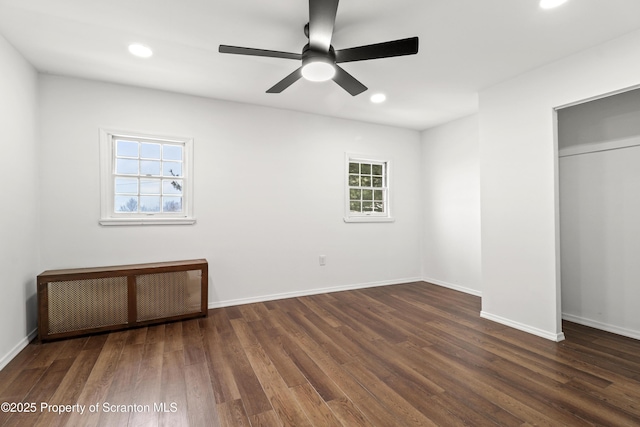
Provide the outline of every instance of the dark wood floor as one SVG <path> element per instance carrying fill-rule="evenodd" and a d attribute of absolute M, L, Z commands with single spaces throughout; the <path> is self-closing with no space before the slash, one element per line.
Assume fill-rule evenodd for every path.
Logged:
<path fill-rule="evenodd" d="M 188 425 L 193 426 L 409 426 L 413 425 L 468 426 L 576 425 L 640 426 L 640 342 L 570 323 L 564 325 L 566 340 L 558 344 L 479 318 L 481 299 L 421 282 L 210 310 L 208 318 L 45 344 L 32 343 L 0 372 L 0 402 L 14 403 L 12 409 L 24 412 L 0 412 L 1 426 L 112 426 Z M 43 405 L 77 405 L 61 409 L 77 411 L 84 404 L 84 413 L 54 413 L 62 407 Z"/>

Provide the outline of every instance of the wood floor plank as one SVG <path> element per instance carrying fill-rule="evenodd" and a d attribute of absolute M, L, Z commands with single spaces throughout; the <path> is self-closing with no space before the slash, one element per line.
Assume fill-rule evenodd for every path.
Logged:
<path fill-rule="evenodd" d="M 88 406 L 93 404 L 105 402 L 107 397 L 108 391 L 115 376 L 116 367 L 122 351 L 125 345 L 128 333 L 128 332 L 117 332 L 109 334 L 80 395 L 77 402 L 73 402 L 81 405 Z M 101 412 L 96 411 L 82 414 L 75 412 L 71 414 L 67 424 L 72 425 L 97 426 Z"/>
<path fill-rule="evenodd" d="M 437 319 L 443 319 L 434 315 L 426 317 L 417 313 L 416 310 L 420 311 L 424 314 L 424 310 L 420 310 L 411 304 L 399 300 L 395 298 L 387 298 L 384 302 L 387 309 L 379 309 L 372 306 L 368 309 L 378 316 L 380 321 L 393 324 L 399 329 L 403 331 L 404 336 L 409 340 L 420 346 L 430 345 L 431 334 L 425 332 L 429 323 Z M 388 302 L 392 303 L 389 305 L 385 304 Z M 396 342 L 402 342 L 397 340 Z"/>
<path fill-rule="evenodd" d="M 567 393 L 565 387 L 550 380 L 509 362 L 495 361 L 492 370 L 495 376 L 508 381 L 522 391 L 526 390 L 531 399 L 532 404 L 536 401 L 546 405 L 545 409 L 549 412 L 552 408 L 556 412 L 567 412 L 571 414 L 577 414 L 588 422 L 601 425 L 634 425 L 634 416 L 601 400 L 587 393 L 575 394 Z"/>
<path fill-rule="evenodd" d="M 326 402 L 310 384 L 304 384 L 294 387 L 292 390 L 307 416 L 312 426 L 317 426 L 336 427 L 341 426 L 341 422 L 336 417 Z"/>
<path fill-rule="evenodd" d="M 205 361 L 199 364 L 190 364 L 185 366 L 185 381 L 187 388 L 187 413 L 190 426 L 201 426 L 220 427 L 219 418 L 216 405 L 207 364 Z"/>
<path fill-rule="evenodd" d="M 280 373 L 263 347 L 261 346 L 244 319 L 240 320 L 234 319 L 232 322 L 239 340 L 244 346 L 250 364 L 255 372 L 259 382 L 272 407 L 273 408 L 262 412 L 272 412 L 278 416 L 279 423 L 284 426 L 310 426 L 312 425 L 303 410 L 295 395 L 287 385 Z"/>
<path fill-rule="evenodd" d="M 373 308 L 360 306 L 356 304 L 349 304 L 348 306 L 346 304 L 339 306 L 344 310 L 351 315 L 354 319 L 358 319 L 362 323 L 362 327 L 367 327 L 373 330 L 379 336 L 386 341 L 393 343 L 399 343 L 407 340 L 407 334 L 405 330 L 392 323 L 385 321 L 385 316 L 375 312 Z"/>
<path fill-rule="evenodd" d="M 40 378 L 38 387 L 33 387 L 21 402 L 35 403 L 38 407 L 41 402 L 48 402 L 72 364 L 74 359 L 73 358 L 57 359 L 52 363 Z M 43 413 L 40 406 L 34 411 L 25 411 L 12 414 L 6 422 L 5 426 L 16 426 L 35 425 L 40 417 Z"/>
<path fill-rule="evenodd" d="M 226 360 L 224 356 L 224 352 L 225 342 L 215 326 L 211 326 L 211 319 L 207 319 L 210 321 L 204 323 L 205 329 L 203 330 L 204 338 L 204 349 L 215 399 L 217 403 L 232 402 L 240 399 L 240 393 L 233 374 L 232 367 Z"/>
<path fill-rule="evenodd" d="M 346 326 L 341 329 L 344 334 L 360 344 L 363 350 L 356 362 L 363 363 L 375 370 L 377 375 L 383 382 L 392 381 L 396 383 L 399 388 L 404 388 L 406 392 L 414 391 L 409 394 L 415 394 L 426 397 L 444 392 L 445 390 L 425 376 L 420 374 L 414 370 L 410 363 L 398 357 L 391 359 L 388 358 L 388 354 L 398 353 L 393 345 L 382 340 L 371 342 L 365 339 L 361 339 L 356 332 Z"/>
<path fill-rule="evenodd" d="M 470 405 L 460 404 L 461 396 L 454 396 L 446 392 L 431 397 L 428 405 L 427 403 L 429 416 L 433 419 L 440 425 L 447 425 L 451 419 L 460 420 L 463 425 L 476 427 L 506 425 L 520 425 L 520 422 L 506 423 L 499 422 L 493 418 L 491 414 L 477 411 L 473 409 Z"/>
<path fill-rule="evenodd" d="M 232 318 L 241 318 L 242 314 L 239 307 L 228 307 L 226 308 L 215 309 L 209 311 L 209 318 L 210 324 L 214 325 L 219 333 L 231 332 L 232 328 L 229 315 L 226 313 L 238 313 Z"/>
<path fill-rule="evenodd" d="M 255 304 L 251 304 L 253 310 L 258 317 L 255 322 L 259 322 L 263 324 L 265 329 L 274 328 L 273 324 L 271 320 L 271 315 L 270 311 L 264 303 L 257 303 Z"/>
<path fill-rule="evenodd" d="M 552 342 L 479 317 L 481 298 L 423 282 L 404 284 L 278 300 L 210 310 L 209 317 L 48 343 L 32 342 L 0 371 L 0 401 L 19 402 L 34 400 L 50 404 L 117 405 L 132 408 L 137 404 L 148 410 L 106 413 L 102 407 L 91 413 L 30 413 L 0 412 L 0 426 L 163 426 L 357 426 L 376 427 L 420 425 L 457 426 L 640 426 L 640 341 L 564 321 L 565 342 Z"/>
<path fill-rule="evenodd" d="M 0 396 L 0 402 L 22 402 L 31 389 L 36 385 L 46 370 L 45 366 L 44 367 L 34 368 L 24 369 L 8 385 Z"/>
<path fill-rule="evenodd" d="M 434 426 L 438 425 L 414 407 L 402 396 L 375 376 L 375 374 L 363 366 L 360 362 L 348 363 L 348 372 L 359 382 L 378 400 L 379 404 L 385 406 L 396 418 L 397 422 L 401 422 L 407 426 L 411 425 L 418 426 Z M 452 419 L 450 425 L 455 426 L 462 424 Z"/>
<path fill-rule="evenodd" d="M 144 344 L 147 340 L 147 335 L 149 328 L 147 327 L 142 328 L 132 329 L 129 334 L 127 340 L 126 345 L 140 344 Z"/>
<path fill-rule="evenodd" d="M 115 404 L 117 409 L 120 405 L 126 406 L 133 404 L 140 404 L 135 394 L 136 376 L 138 374 L 144 351 L 144 344 L 129 344 L 137 341 L 137 339 L 131 340 L 131 330 L 119 359 L 107 396 L 103 405 L 106 404 L 103 408 L 112 408 Z M 101 410 L 99 424 L 104 425 L 127 425 L 131 412 L 127 411 L 121 411 Z"/>
<path fill-rule="evenodd" d="M 572 343 L 572 347 L 582 353 L 589 358 L 593 358 L 593 364 L 604 369 L 618 374 L 625 377 L 637 376 L 640 375 L 640 364 L 639 364 L 627 357 L 620 357 L 609 352 L 601 348 L 596 348 L 592 343 L 581 341 Z"/>
<path fill-rule="evenodd" d="M 275 366 L 288 387 L 293 387 L 304 383 L 306 379 L 295 364 L 289 357 L 285 350 L 278 339 L 279 335 L 275 329 L 265 330 L 261 322 L 250 322 L 249 327 L 263 349 L 269 354 L 269 358 Z"/>
<path fill-rule="evenodd" d="M 280 336 L 281 342 L 285 350 L 294 363 L 306 378 L 307 380 L 326 402 L 342 397 L 342 393 L 332 380 L 326 376 L 314 361 L 295 341 L 287 336 Z"/>
<path fill-rule="evenodd" d="M 201 331 L 200 329 L 198 320 L 194 319 L 195 320 L 188 320 L 183 322 L 182 334 L 185 361 L 185 365 L 200 364 L 206 361 Z"/>
<path fill-rule="evenodd" d="M 184 354 L 182 349 L 174 351 L 165 352 L 163 356 L 161 391 L 160 400 L 155 403 L 154 410 L 159 413 L 158 426 L 189 426 L 188 416 L 187 395 L 186 391 Z"/>
<path fill-rule="evenodd" d="M 252 427 L 279 427 L 283 426 L 277 414 L 273 411 L 264 412 L 250 417 L 250 422 Z"/>
<path fill-rule="evenodd" d="M 62 359 L 72 357 L 76 357 L 80 351 L 82 351 L 85 345 L 88 343 L 89 339 L 88 337 L 83 337 L 79 338 L 70 339 L 65 341 L 67 345 L 65 345 L 62 349 L 57 355 L 56 359 Z"/>
<path fill-rule="evenodd" d="M 88 340 L 82 350 L 100 350 L 103 348 L 109 337 L 109 334 L 96 334 L 98 335 L 88 336 Z"/>
<path fill-rule="evenodd" d="M 385 304 L 390 310 L 393 310 L 395 317 L 405 320 L 407 323 L 419 326 L 437 318 L 437 316 L 403 300 L 397 295 L 401 293 L 398 291 L 392 294 L 380 292 L 370 293 L 370 297 Z"/>
<path fill-rule="evenodd" d="M 567 339 L 559 343 L 554 343 L 539 337 L 531 337 L 525 341 L 522 340 L 522 332 L 508 329 L 494 332 L 493 335 L 510 344 L 515 348 L 520 348 L 528 351 L 542 358 L 550 357 L 559 362 L 579 370 L 582 374 L 581 379 L 592 383 L 601 387 L 607 387 L 614 379 L 629 380 L 633 377 L 626 376 L 624 369 L 621 374 L 614 365 L 615 370 L 607 369 L 611 364 L 598 358 L 585 353 L 582 346 L 574 344 L 571 340 Z M 638 340 L 626 339 L 630 342 L 640 343 Z M 640 382 L 640 379 L 635 377 L 634 382 Z"/>
<path fill-rule="evenodd" d="M 460 339 L 471 343 L 474 347 L 484 349 L 493 354 L 492 359 L 499 357 L 525 367 L 537 373 L 559 382 L 568 382 L 575 378 L 581 378 L 605 388 L 612 383 L 574 368 L 573 366 L 540 354 L 533 353 L 505 342 L 491 335 L 485 334 L 479 334 L 475 331 L 467 329 L 460 329 L 452 328 L 451 322 L 447 321 L 432 321 L 429 324 L 441 331 L 446 331 L 451 334 Z"/>
<path fill-rule="evenodd" d="M 81 350 L 73 360 L 73 364 L 59 383 L 55 392 L 46 403 L 53 405 L 63 405 L 76 403 L 100 354 L 100 350 L 93 349 L 87 350 Z M 48 412 L 42 412 L 35 425 L 39 427 L 54 427 L 66 425 L 71 413 L 60 414 L 46 411 Z"/>
<path fill-rule="evenodd" d="M 218 404 L 218 412 L 220 416 L 221 425 L 231 427 L 251 427 L 251 423 L 244 409 L 243 402 L 239 399 L 236 400 L 225 402 Z"/>
<path fill-rule="evenodd" d="M 344 364 L 340 364 L 333 358 L 316 353 L 314 359 L 315 363 L 319 366 L 327 377 L 344 393 L 345 397 L 331 400 L 327 403 L 345 426 L 360 425 L 363 420 L 365 426 L 377 425 L 381 426 L 396 425 L 399 421 L 374 398 L 368 390 L 348 373 Z M 305 340 L 300 340 L 300 345 L 310 352 L 314 350 L 313 342 Z"/>
<path fill-rule="evenodd" d="M 234 378 L 247 415 L 250 416 L 271 410 L 271 405 L 260 384 L 235 333 L 231 326 L 231 330 L 222 334 L 222 337 L 225 342 L 225 347 L 223 350 L 223 354 L 226 361 L 232 368 Z"/>
<path fill-rule="evenodd" d="M 302 299 L 302 303 L 319 318 L 323 319 L 330 327 L 336 328 L 341 326 L 341 322 L 337 319 L 319 303 L 315 300 L 314 296 L 310 296 Z M 307 316 L 309 314 L 304 314 Z"/>
<path fill-rule="evenodd" d="M 0 372 L 0 394 L 4 391 L 9 381 L 20 373 L 31 361 L 35 357 L 40 353 L 42 347 L 36 340 L 27 346 L 11 360 L 6 365 Z"/>
<path fill-rule="evenodd" d="M 380 320 L 370 313 L 352 307 L 353 304 L 348 304 L 341 301 L 332 307 L 331 311 L 334 316 L 342 319 L 343 323 L 348 324 L 354 329 L 358 329 L 358 332 L 372 341 L 382 339 L 394 342 L 401 342 L 406 340 L 406 336 L 395 328 L 391 328 L 383 324 Z"/>
<path fill-rule="evenodd" d="M 29 362 L 28 368 L 47 368 L 57 358 L 59 353 L 68 345 L 68 341 L 57 341 L 44 344 L 40 344 L 42 345 L 41 351 Z"/>
<path fill-rule="evenodd" d="M 165 327 L 164 323 L 159 325 L 151 326 L 147 328 L 146 327 L 147 331 L 145 339 L 145 344 L 150 344 L 155 343 L 162 342 L 164 349 Z"/>
<path fill-rule="evenodd" d="M 631 390 L 621 388 L 614 384 L 605 390 L 594 386 L 589 383 L 576 379 L 564 384 L 564 388 L 572 389 L 589 395 L 598 399 L 602 402 L 606 402 L 614 406 L 619 410 L 630 414 L 636 417 L 640 417 L 640 387 L 635 387 Z"/>
<path fill-rule="evenodd" d="M 183 349 L 183 340 L 182 327 L 184 322 L 173 322 L 165 325 L 164 340 L 164 351 L 167 353 L 178 351 Z"/>
<path fill-rule="evenodd" d="M 572 415 L 533 399 L 528 391 L 524 391 L 519 384 L 513 384 L 509 381 L 504 381 L 483 370 L 476 369 L 461 358 L 451 358 L 450 353 L 440 351 L 437 347 L 426 347 L 419 350 L 421 357 L 427 357 L 431 364 L 437 366 L 442 370 L 453 372 L 465 378 L 466 385 L 481 395 L 522 420 L 530 421 L 542 425 L 553 426 L 558 422 L 570 425 L 577 421 Z"/>
<path fill-rule="evenodd" d="M 305 334 L 314 341 L 319 344 L 321 351 L 341 363 L 347 363 L 353 359 L 353 353 L 358 353 L 350 341 L 327 323 L 315 313 L 310 313 L 303 315 L 299 313 L 288 313 L 289 317 L 296 323 L 298 327 L 303 329 Z M 351 349 L 352 354 L 348 353 Z"/>
<path fill-rule="evenodd" d="M 257 321 L 261 321 L 261 318 L 254 308 L 255 304 L 246 304 L 248 305 L 243 305 L 237 307 L 241 314 L 241 318 L 246 319 L 244 320 L 248 322 Z"/>
<path fill-rule="evenodd" d="M 458 371 L 433 359 L 422 349 L 408 341 L 397 349 L 397 357 L 423 376 L 430 379 L 444 389 L 446 393 L 456 397 L 458 406 L 467 406 L 473 411 L 493 420 L 500 425 L 518 425 L 524 422 L 518 418 L 506 409 L 496 404 L 494 399 L 487 399 L 487 394 L 485 390 L 471 388 L 467 378 Z M 441 396 L 441 393 L 434 396 Z"/>
<path fill-rule="evenodd" d="M 222 309 L 218 310 L 215 310 L 215 314 L 224 314 L 229 320 L 243 318 L 242 307 L 244 306 L 232 306 L 230 307 L 226 307 Z M 215 323 L 217 324 L 220 323 L 218 319 Z"/>
<path fill-rule="evenodd" d="M 367 420 L 365 425 L 394 425 L 398 423 L 397 419 L 375 399 L 368 390 L 349 374 L 345 363 L 339 363 L 329 355 L 323 352 L 319 344 L 305 335 L 297 335 L 296 341 L 308 355 L 313 355 L 313 361 L 341 392 L 344 393 L 344 397 L 334 398 L 326 403 L 334 410 L 335 415 L 343 420 L 344 426 L 350 426 L 349 421 L 359 426 L 361 420 Z M 358 357 L 354 357 L 350 361 L 355 361 Z M 415 388 L 412 393 L 416 392 Z"/>
<path fill-rule="evenodd" d="M 135 400 L 127 403 L 143 405 L 141 406 L 152 408 L 154 404 L 161 401 L 161 389 L 164 358 L 164 342 L 156 340 L 160 331 L 164 336 L 164 328 L 150 327 L 146 337 L 142 357 L 137 374 L 134 376 L 135 380 L 135 386 L 134 390 Z M 157 411 L 153 410 L 130 413 L 128 426 L 157 426 L 159 415 Z"/>
<path fill-rule="evenodd" d="M 366 427 L 372 425 L 371 421 L 358 409 L 350 399 L 346 398 L 336 399 L 329 402 L 327 404 L 331 409 L 336 418 L 340 421 L 341 425 L 347 427 Z"/>

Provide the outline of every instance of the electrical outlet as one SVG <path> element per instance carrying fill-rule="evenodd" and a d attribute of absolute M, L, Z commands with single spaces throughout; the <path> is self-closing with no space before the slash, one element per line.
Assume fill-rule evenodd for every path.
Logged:
<path fill-rule="evenodd" d="M 325 266 L 326 264 L 326 255 L 320 255 L 319 258 L 319 265 L 321 266 Z"/>

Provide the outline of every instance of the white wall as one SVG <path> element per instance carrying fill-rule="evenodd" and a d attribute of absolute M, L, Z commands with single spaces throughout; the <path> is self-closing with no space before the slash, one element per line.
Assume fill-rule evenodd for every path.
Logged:
<path fill-rule="evenodd" d="M 41 76 L 42 177 L 42 264 L 45 269 L 174 260 L 205 257 L 210 263 L 210 305 L 215 306 L 347 287 L 399 282 L 420 279 L 420 189 L 420 132 L 338 119 L 123 86 L 52 76 Z M 99 127 L 194 138 L 195 206 L 196 225 L 186 226 L 102 227 L 98 224 L 100 212 L 98 138 Z M 344 224 L 344 152 L 351 152 L 389 156 L 393 163 L 392 188 L 394 223 Z M 327 266 L 319 267 L 318 256 L 327 256 Z"/>
<path fill-rule="evenodd" d="M 424 217 L 423 224 L 422 274 L 425 281 L 459 290 L 476 295 L 481 295 L 480 245 L 480 189 L 478 115 L 472 115 L 422 132 L 422 197 Z"/>
<path fill-rule="evenodd" d="M 483 316 L 551 339 L 562 340 L 559 259 L 557 152 L 555 139 L 554 108 L 637 85 L 640 81 L 640 56 L 636 53 L 640 42 L 640 32 L 633 33 L 532 71 L 480 92 L 480 138 L 482 241 L 482 266 Z"/>
<path fill-rule="evenodd" d="M 0 268 L 1 274 L 0 285 L 0 369 L 28 343 L 28 335 L 36 329 L 36 290 L 35 279 L 38 272 L 38 234 L 39 228 L 37 130 L 37 73 L 0 35 L 0 67 L 1 71 L 0 86 L 0 146 L 3 182 L 1 193 L 4 202 L 0 214 Z"/>
<path fill-rule="evenodd" d="M 640 339 L 640 311 L 638 305 L 640 294 L 640 201 L 640 90 L 635 90 L 558 111 L 558 140 L 561 154 L 570 153 L 560 158 L 560 198 L 562 285 L 562 312 L 565 319 Z"/>

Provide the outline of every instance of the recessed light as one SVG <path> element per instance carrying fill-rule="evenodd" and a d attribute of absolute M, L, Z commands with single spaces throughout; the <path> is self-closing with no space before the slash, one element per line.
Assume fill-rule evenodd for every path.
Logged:
<path fill-rule="evenodd" d="M 377 93 L 372 95 L 371 94 L 370 101 L 373 103 L 381 103 L 385 101 L 386 99 L 386 95 L 382 93 Z"/>
<path fill-rule="evenodd" d="M 539 4 L 541 8 L 546 9 L 551 9 L 559 6 L 565 3 L 568 0 L 540 0 Z"/>
<path fill-rule="evenodd" d="M 152 50 L 148 47 L 144 45 L 140 44 L 131 44 L 128 48 L 129 52 L 135 56 L 143 58 L 147 58 L 151 56 L 153 54 Z"/>

